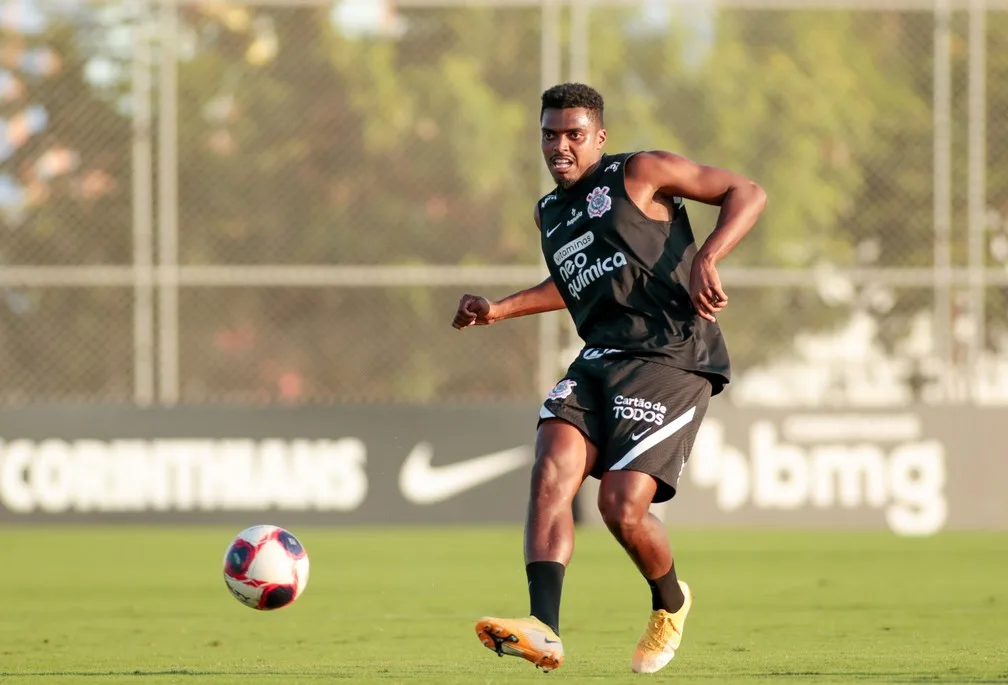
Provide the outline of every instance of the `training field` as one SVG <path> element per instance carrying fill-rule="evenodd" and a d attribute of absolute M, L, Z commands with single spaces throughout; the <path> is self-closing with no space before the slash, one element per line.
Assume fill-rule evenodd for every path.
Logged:
<path fill-rule="evenodd" d="M 0 683 L 299 683 L 344 682 L 515 683 L 521 682 L 830 683 L 851 682 L 1008 683 L 1008 535 L 976 534 L 905 540 L 885 534 L 673 532 L 681 576 L 693 586 L 696 598 L 679 655 L 662 673 L 640 677 L 629 671 L 629 656 L 647 617 L 650 596 L 624 554 L 601 530 L 581 530 L 567 581 L 561 620 L 568 663 L 546 676 L 518 658 L 498 658 L 477 641 L 472 624 L 483 613 L 522 615 L 528 611 L 519 528 L 365 529 L 293 528 L 311 554 L 312 574 L 305 594 L 292 606 L 273 613 L 255 612 L 235 602 L 221 580 L 221 558 L 234 530 L 215 528 L 0 528 L 4 596 L 0 616 Z"/>

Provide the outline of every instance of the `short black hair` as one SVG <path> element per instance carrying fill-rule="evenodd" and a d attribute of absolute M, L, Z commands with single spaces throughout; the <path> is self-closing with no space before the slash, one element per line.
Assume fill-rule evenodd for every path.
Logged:
<path fill-rule="evenodd" d="M 540 115 L 540 121 L 544 110 L 550 109 L 585 108 L 601 129 L 604 124 L 604 99 L 598 91 L 587 85 L 580 83 L 563 83 L 547 89 L 542 95 L 542 105 Z"/>

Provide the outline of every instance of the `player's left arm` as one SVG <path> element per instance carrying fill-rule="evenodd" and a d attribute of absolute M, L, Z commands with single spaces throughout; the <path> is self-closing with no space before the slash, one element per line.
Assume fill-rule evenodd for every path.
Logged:
<path fill-rule="evenodd" d="M 755 224 L 766 206 L 767 198 L 765 191 L 754 181 L 738 173 L 717 167 L 701 164 L 670 152 L 657 151 L 637 154 L 626 170 L 636 181 L 665 196 L 685 198 L 721 208 L 715 227 L 694 258 L 691 276 L 690 293 L 699 314 L 706 319 L 714 321 L 716 313 L 727 304 L 727 297 L 722 288 L 716 270 L 716 264 L 731 251 Z"/>

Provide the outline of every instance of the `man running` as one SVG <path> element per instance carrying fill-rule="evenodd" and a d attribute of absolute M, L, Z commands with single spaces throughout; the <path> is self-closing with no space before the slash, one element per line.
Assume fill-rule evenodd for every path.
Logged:
<path fill-rule="evenodd" d="M 584 84 L 560 84 L 542 94 L 541 139 L 543 155 L 557 188 L 536 202 L 534 214 L 549 275 L 542 283 L 495 301 L 466 293 L 461 299 L 452 325 L 457 329 L 566 308 L 586 346 L 546 398 L 540 412 L 523 551 L 531 606 L 530 618 L 481 618 L 474 627 L 482 643 L 499 654 L 520 656 L 546 671 L 561 667 L 564 658 L 559 619 L 562 584 L 574 543 L 573 499 L 586 477 L 600 479 L 598 506 L 605 524 L 634 562 L 651 589 L 652 611 L 630 662 L 634 672 L 649 673 L 662 669 L 676 654 L 692 599 L 688 585 L 677 578 L 666 531 L 648 507 L 672 498 L 711 397 L 721 392 L 730 379 L 730 359 L 715 316 L 728 304 L 715 267 L 754 225 L 766 205 L 763 188 L 737 173 L 699 164 L 663 150 L 605 155 L 604 101 L 599 92 Z M 708 238 L 698 250 L 683 199 L 721 206 L 719 220 Z"/>

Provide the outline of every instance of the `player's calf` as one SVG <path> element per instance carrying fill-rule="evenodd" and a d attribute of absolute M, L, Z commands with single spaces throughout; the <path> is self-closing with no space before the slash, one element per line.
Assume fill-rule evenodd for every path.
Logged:
<path fill-rule="evenodd" d="M 657 578 L 665 574 L 673 564 L 667 536 L 661 522 L 648 511 L 658 486 L 656 480 L 647 473 L 628 471 L 609 471 L 602 476 L 598 497 L 598 505 L 602 518 L 609 530 L 629 555 L 646 579 Z"/>

